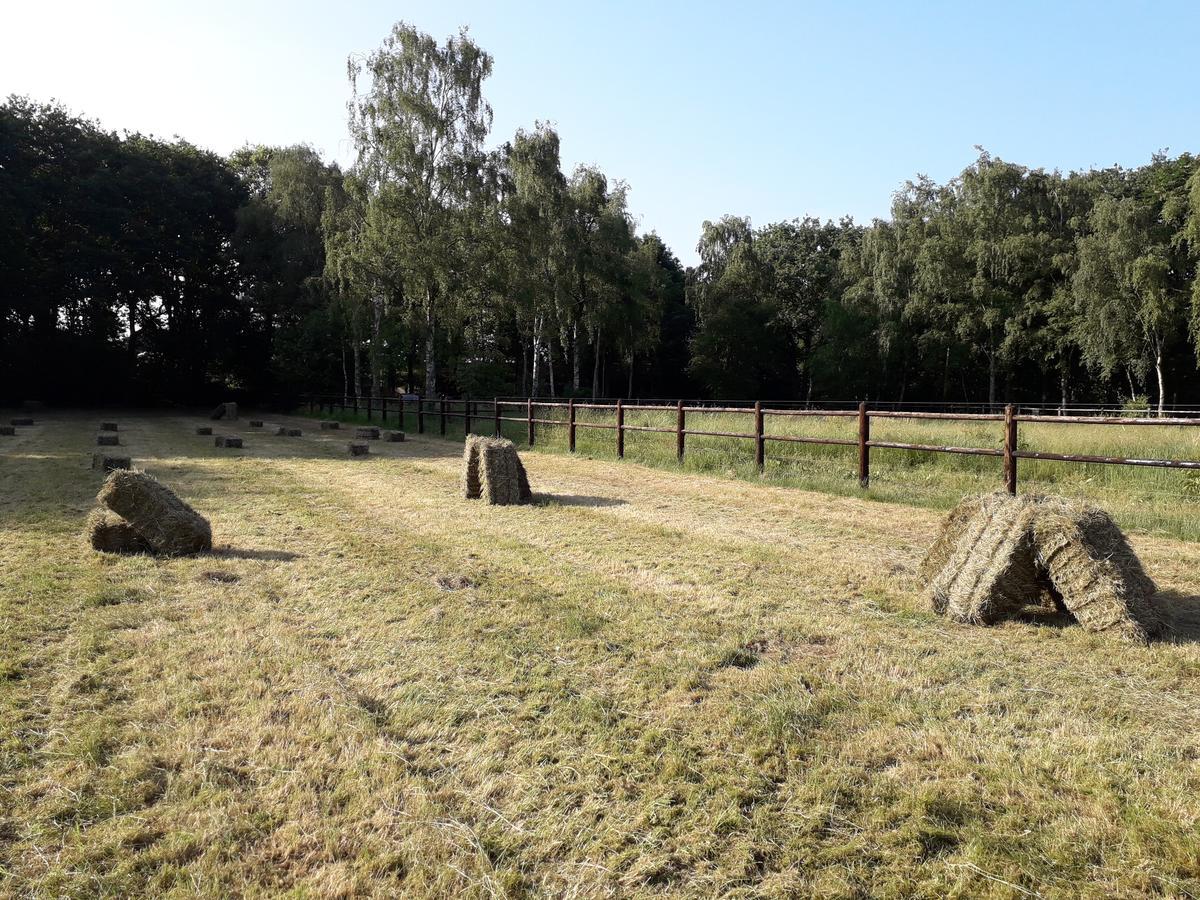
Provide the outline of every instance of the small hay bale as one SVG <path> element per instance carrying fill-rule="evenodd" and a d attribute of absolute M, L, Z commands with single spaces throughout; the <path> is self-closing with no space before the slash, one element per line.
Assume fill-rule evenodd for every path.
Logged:
<path fill-rule="evenodd" d="M 1034 549 L 1038 563 L 1045 571 L 1063 605 L 1086 630 L 1116 633 L 1129 640 L 1140 643 L 1161 635 L 1165 627 L 1153 602 L 1157 588 L 1120 529 L 1106 512 L 1090 504 L 1051 497 L 1037 498 L 1032 530 Z"/>
<path fill-rule="evenodd" d="M 215 436 L 214 443 L 216 447 L 227 448 L 243 448 L 243 438 L 234 436 L 223 436 Z"/>
<path fill-rule="evenodd" d="M 114 422 L 104 422 L 100 424 L 100 431 L 117 432 L 118 430 L 118 424 Z"/>
<path fill-rule="evenodd" d="M 464 499 L 479 499 L 481 495 L 479 468 L 479 454 L 480 442 L 485 439 L 478 435 L 470 434 L 465 437 L 461 486 Z"/>
<path fill-rule="evenodd" d="M 115 446 L 119 445 L 119 435 L 115 433 L 101 433 L 97 435 L 96 445 L 101 446 Z"/>
<path fill-rule="evenodd" d="M 276 434 L 277 436 L 298 437 L 302 435 L 302 430 L 298 428 L 293 428 L 282 426 L 277 429 Z"/>
<path fill-rule="evenodd" d="M 19 417 L 17 418 L 13 418 L 10 423 L 12 426 L 19 427 L 34 426 L 34 419 L 27 417 Z"/>
<path fill-rule="evenodd" d="M 261 428 L 264 424 L 262 420 L 249 420 L 249 427 L 256 428 Z"/>
<path fill-rule="evenodd" d="M 106 474 L 116 469 L 132 469 L 131 458 L 127 456 L 118 456 L 101 452 L 93 453 L 92 464 L 92 469 L 104 472 Z"/>
<path fill-rule="evenodd" d="M 210 414 L 210 419 L 215 420 L 234 420 L 238 418 L 238 410 L 237 403 L 233 402 L 219 403 Z"/>
<path fill-rule="evenodd" d="M 340 422 L 332 420 L 327 421 L 322 421 L 319 427 L 323 430 L 338 430 L 340 427 Z"/>
<path fill-rule="evenodd" d="M 92 511 L 88 518 L 86 528 L 89 541 L 94 550 L 111 553 L 145 553 L 152 552 L 152 546 L 135 528 L 122 518 L 106 509 L 98 508 Z"/>
<path fill-rule="evenodd" d="M 514 445 L 505 438 L 482 438 L 479 444 L 479 454 L 478 467 L 481 499 L 490 505 L 509 505 L 520 504 L 529 501 L 522 498 L 520 472 L 521 463 Z"/>
<path fill-rule="evenodd" d="M 16 436 L 16 430 L 14 426 L 8 425 L 2 425 L 0 428 L 0 436 Z"/>
<path fill-rule="evenodd" d="M 1024 498 L 1010 497 L 1004 494 L 992 494 L 982 498 L 978 509 L 962 524 L 959 539 L 945 564 L 930 582 L 930 598 L 933 609 L 960 623 L 990 625 L 1036 601 L 1041 593 L 1032 540 L 1030 505 Z"/>
<path fill-rule="evenodd" d="M 402 431 L 387 431 L 384 435 L 385 442 L 404 442 L 406 439 L 406 434 Z"/>
<path fill-rule="evenodd" d="M 113 512 L 122 517 L 159 553 L 173 555 L 197 553 L 212 550 L 212 536 L 210 523 L 167 487 L 145 472 L 137 470 L 114 470 L 108 477 L 96 499 Z"/>
<path fill-rule="evenodd" d="M 355 436 L 358 439 L 373 440 L 378 440 L 380 436 L 380 429 L 377 427 L 358 427 L 355 431 Z"/>
<path fill-rule="evenodd" d="M 355 441 L 348 444 L 348 452 L 351 457 L 362 457 L 370 454 L 369 443 Z"/>
<path fill-rule="evenodd" d="M 201 436 L 209 436 L 213 434 L 212 427 L 210 426 L 197 426 L 195 433 Z"/>

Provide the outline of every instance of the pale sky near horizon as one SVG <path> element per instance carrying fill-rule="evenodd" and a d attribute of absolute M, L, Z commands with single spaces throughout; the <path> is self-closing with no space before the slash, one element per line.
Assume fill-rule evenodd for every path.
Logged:
<path fill-rule="evenodd" d="M 0 93 L 58 100 L 109 128 L 180 137 L 224 154 L 245 143 L 308 143 L 344 164 L 350 156 L 346 132 L 346 56 L 373 50 L 400 19 L 442 39 L 463 24 L 496 61 L 485 93 L 496 113 L 490 146 L 543 119 L 561 134 L 564 169 L 587 162 L 630 184 L 630 206 L 642 230 L 656 230 L 685 263 L 693 263 L 701 222 L 728 213 L 750 216 L 756 225 L 811 214 L 822 218 L 887 216 L 892 192 L 920 172 L 947 181 L 976 157 L 975 145 L 1023 165 L 1066 170 L 1144 163 L 1157 150 L 1200 152 L 1200 121 L 1195 60 L 1200 4 L 1071 2 L 961 3 L 703 3 L 699 2 L 517 3 L 409 0 L 344 4 L 308 2 L 46 2 L 6 9 L 0 41 Z"/>

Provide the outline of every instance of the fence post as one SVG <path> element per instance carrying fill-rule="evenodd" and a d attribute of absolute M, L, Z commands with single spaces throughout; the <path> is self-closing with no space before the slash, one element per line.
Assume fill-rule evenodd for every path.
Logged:
<path fill-rule="evenodd" d="M 757 469 L 760 474 L 764 471 L 765 463 L 764 419 L 761 401 L 756 401 L 754 406 L 755 424 L 755 461 Z"/>
<path fill-rule="evenodd" d="M 495 420 L 494 425 L 494 436 L 498 438 L 502 436 L 501 409 L 501 404 L 499 399 L 497 396 L 494 400 L 494 416 Z"/>
<path fill-rule="evenodd" d="M 445 394 L 442 394 L 440 398 L 440 435 L 445 437 L 446 431 L 447 418 L 446 411 L 446 399 Z"/>
<path fill-rule="evenodd" d="M 1008 494 L 1013 495 L 1017 494 L 1017 459 L 1016 455 L 1017 445 L 1017 421 L 1012 403 L 1005 406 L 1005 428 L 1003 453 L 1005 486 Z"/>
<path fill-rule="evenodd" d="M 464 436 L 470 433 L 471 419 L 471 403 L 468 395 L 464 395 L 463 404 L 463 420 Z"/>
<path fill-rule="evenodd" d="M 356 387 L 356 392 L 354 396 L 353 410 L 356 417 L 359 413 L 359 395 L 357 391 L 357 385 Z"/>
<path fill-rule="evenodd" d="M 569 452 L 574 453 L 576 450 L 576 411 L 573 397 L 569 398 L 568 407 L 568 415 L 569 419 L 568 426 Z"/>
<path fill-rule="evenodd" d="M 417 401 L 417 417 L 418 433 L 423 434 L 425 430 L 424 423 L 424 398 L 418 394 Z"/>
<path fill-rule="evenodd" d="M 381 410 L 381 421 L 386 425 L 387 419 L 387 395 L 385 394 L 380 398 Z"/>
<path fill-rule="evenodd" d="M 685 413 L 682 398 L 677 403 L 676 438 L 677 462 L 682 463 L 684 459 L 685 449 Z"/>
<path fill-rule="evenodd" d="M 398 430 L 403 431 L 407 430 L 406 429 L 404 395 L 400 394 L 398 402 Z"/>
<path fill-rule="evenodd" d="M 858 475 L 860 486 L 865 489 L 869 487 L 870 477 L 870 449 L 869 445 L 870 437 L 870 420 L 866 402 L 862 401 L 859 405 L 858 416 Z"/>
<path fill-rule="evenodd" d="M 535 440 L 535 434 L 533 416 L 533 402 L 531 397 L 527 399 L 527 440 L 530 447 L 534 446 Z"/>
<path fill-rule="evenodd" d="M 622 401 L 619 397 L 616 402 L 617 448 L 617 457 L 623 459 L 624 455 L 625 434 L 624 425 L 624 410 Z"/>
<path fill-rule="evenodd" d="M 372 421 L 373 405 L 373 399 L 370 393 L 368 393 L 367 400 L 366 415 L 368 423 Z"/>

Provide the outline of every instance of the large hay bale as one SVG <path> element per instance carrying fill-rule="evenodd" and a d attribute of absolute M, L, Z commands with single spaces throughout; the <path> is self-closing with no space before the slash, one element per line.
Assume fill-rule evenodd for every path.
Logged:
<path fill-rule="evenodd" d="M 16 436 L 16 430 L 14 426 L 8 425 L 2 425 L 0 428 L 0 436 Z"/>
<path fill-rule="evenodd" d="M 216 447 L 227 448 L 243 448 L 243 441 L 242 437 L 221 435 L 215 437 L 214 443 Z"/>
<path fill-rule="evenodd" d="M 355 436 L 357 439 L 372 440 L 377 440 L 380 436 L 380 429 L 377 427 L 358 427 L 355 431 Z"/>
<path fill-rule="evenodd" d="M 114 422 L 104 422 L 100 424 L 100 431 L 117 432 L 118 430 L 118 424 Z"/>
<path fill-rule="evenodd" d="M 34 426 L 34 419 L 26 417 L 11 418 L 10 425 L 18 427 Z"/>
<path fill-rule="evenodd" d="M 1038 564 L 1045 572 L 1067 610 L 1088 630 L 1117 633 L 1129 640 L 1144 642 L 1163 633 L 1164 624 L 1153 601 L 1157 588 L 1120 529 L 1106 512 L 1089 504 L 1051 497 L 1038 498 L 1032 529 L 1033 544 Z"/>
<path fill-rule="evenodd" d="M 1022 499 L 1001 494 L 994 494 L 982 498 L 977 510 L 962 523 L 957 543 L 945 563 L 930 582 L 930 597 L 934 611 L 943 612 L 954 621 L 972 624 L 992 624 L 1030 604 L 1038 602 L 1040 587 L 1030 528 L 1030 505 Z"/>
<path fill-rule="evenodd" d="M 369 444 L 365 442 L 359 442 L 355 441 L 348 444 L 348 452 L 351 457 L 361 457 L 369 455 Z"/>
<path fill-rule="evenodd" d="M 282 426 L 277 429 L 276 436 L 297 437 L 302 436 L 302 430 L 298 428 L 294 428 Z"/>
<path fill-rule="evenodd" d="M 332 420 L 320 422 L 320 428 L 323 430 L 338 430 L 340 427 L 340 422 Z"/>
<path fill-rule="evenodd" d="M 108 432 L 110 433 L 98 433 L 96 442 L 98 446 L 115 446 L 119 445 L 119 434 Z"/>
<path fill-rule="evenodd" d="M 96 507 L 89 516 L 86 527 L 89 541 L 93 549 L 103 552 L 116 553 L 147 553 L 153 550 L 151 544 L 134 528 L 126 520 L 106 509 Z"/>
<path fill-rule="evenodd" d="M 168 488 L 150 475 L 140 470 L 115 470 L 109 476 L 97 497 L 99 502 L 126 520 L 146 540 L 156 552 L 173 555 L 196 553 L 210 550 L 212 546 L 211 526 L 208 521 Z"/>
<path fill-rule="evenodd" d="M 212 411 L 209 417 L 213 420 L 234 420 L 238 418 L 238 408 L 236 402 L 228 402 L 219 404 Z"/>
<path fill-rule="evenodd" d="M 481 495 L 479 468 L 480 443 L 485 439 L 479 435 L 467 434 L 464 444 L 463 465 L 461 484 L 464 499 L 479 499 Z"/>
<path fill-rule="evenodd" d="M 960 501 L 947 516 L 937 537 L 930 547 L 918 568 L 918 575 L 927 582 L 943 569 L 953 554 L 966 523 L 980 511 L 984 504 L 987 495 L 967 497 Z"/>
<path fill-rule="evenodd" d="M 198 436 L 208 436 L 212 435 L 213 431 L 211 426 L 197 426 L 195 432 Z"/>
<path fill-rule="evenodd" d="M 106 474 L 116 469 L 132 469 L 131 458 L 127 456 L 117 456 L 102 452 L 93 453 L 92 464 L 92 468 Z"/>
<path fill-rule="evenodd" d="M 510 440 L 502 438 L 482 438 L 479 444 L 478 468 L 480 489 L 480 498 L 490 505 L 511 505 L 529 502 L 527 479 L 525 486 L 526 495 L 522 496 L 521 463 L 515 447 Z"/>
<path fill-rule="evenodd" d="M 402 431 L 387 431 L 384 435 L 385 442 L 404 442 L 406 439 L 406 434 Z"/>

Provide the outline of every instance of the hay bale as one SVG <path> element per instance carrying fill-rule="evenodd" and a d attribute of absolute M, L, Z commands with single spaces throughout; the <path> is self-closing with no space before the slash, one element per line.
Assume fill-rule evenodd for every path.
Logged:
<path fill-rule="evenodd" d="M 523 467 L 515 447 L 510 440 L 502 438 L 481 438 L 479 444 L 479 458 L 478 467 L 481 499 L 490 505 L 507 505 L 528 503 L 531 497 L 527 478 L 522 477 Z"/>
<path fill-rule="evenodd" d="M 931 603 L 935 611 L 943 612 L 953 621 L 971 624 L 992 624 L 1038 600 L 1041 589 L 1033 549 L 1030 506 L 1023 498 L 994 494 L 981 498 L 979 508 L 962 524 L 958 540 L 944 565 L 932 579 L 929 586 Z"/>
<path fill-rule="evenodd" d="M 1142 643 L 1163 633 L 1165 626 L 1153 601 L 1157 588 L 1120 529 L 1106 512 L 1090 504 L 1051 497 L 1041 497 L 1037 499 L 1032 529 L 1034 551 L 1038 564 L 1045 572 L 1065 607 L 1086 630 L 1115 633 L 1129 640 Z"/>
<path fill-rule="evenodd" d="M 463 459 L 463 466 L 461 482 L 462 491 L 464 499 L 480 499 L 481 491 L 479 471 L 479 454 L 480 442 L 485 439 L 478 435 L 469 434 L 465 437 Z"/>
<path fill-rule="evenodd" d="M 377 427 L 358 427 L 355 431 L 355 436 L 358 439 L 373 440 L 378 440 L 380 436 L 380 429 Z"/>
<path fill-rule="evenodd" d="M 104 422 L 100 424 L 100 431 L 117 432 L 118 430 L 118 424 L 114 422 Z"/>
<path fill-rule="evenodd" d="M 223 436 L 215 436 L 214 443 L 216 447 L 225 448 L 243 448 L 243 438 L 234 436 Z"/>
<path fill-rule="evenodd" d="M 11 419 L 10 424 L 13 426 L 17 427 L 34 426 L 34 418 L 20 417 Z"/>
<path fill-rule="evenodd" d="M 930 547 L 918 568 L 918 576 L 928 582 L 943 569 L 954 552 L 965 524 L 983 508 L 986 495 L 963 498 L 947 516 L 937 537 Z"/>
<path fill-rule="evenodd" d="M 96 508 L 89 515 L 86 526 L 88 538 L 92 548 L 98 551 L 112 553 L 145 553 L 152 552 L 152 546 L 137 530 L 121 517 L 103 508 Z"/>
<path fill-rule="evenodd" d="M 234 420 L 238 418 L 238 408 L 236 402 L 228 402 L 219 404 L 210 412 L 210 419 L 215 420 Z"/>
<path fill-rule="evenodd" d="M 264 424 L 262 420 L 249 420 L 249 427 L 256 428 L 261 428 Z"/>
<path fill-rule="evenodd" d="M 137 470 L 114 470 L 108 477 L 96 499 L 113 512 L 122 517 L 145 539 L 156 552 L 173 555 L 196 553 L 211 550 L 212 536 L 210 523 L 167 487 L 145 472 Z"/>
<path fill-rule="evenodd" d="M 92 469 L 102 471 L 106 474 L 116 469 L 132 469 L 131 458 L 127 456 L 118 456 L 101 452 L 93 453 L 92 462 Z"/>
<path fill-rule="evenodd" d="M 8 425 L 0 426 L 0 436 L 16 436 L 16 430 L 14 426 Z"/>
<path fill-rule="evenodd" d="M 101 446 L 115 446 L 119 445 L 119 435 L 115 433 L 101 433 L 97 435 L 96 445 Z"/>
<path fill-rule="evenodd" d="M 331 420 L 327 421 L 322 421 L 319 427 L 323 430 L 338 430 L 340 427 L 340 422 Z"/>
<path fill-rule="evenodd" d="M 298 437 L 302 435 L 301 429 L 282 426 L 276 430 L 276 436 Z"/>
<path fill-rule="evenodd" d="M 208 436 L 212 435 L 213 431 L 211 426 L 197 426 L 195 433 L 201 436 Z"/>
<path fill-rule="evenodd" d="M 406 439 L 406 434 L 402 431 L 387 431 L 384 435 L 385 442 L 404 442 Z"/>
<path fill-rule="evenodd" d="M 369 443 L 355 441 L 348 444 L 348 452 L 351 457 L 361 457 L 369 455 Z"/>

